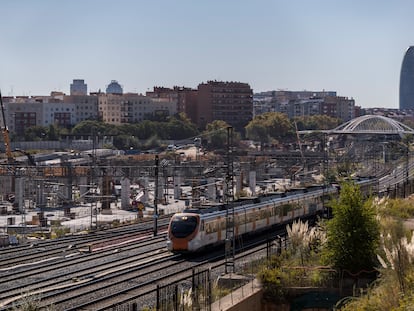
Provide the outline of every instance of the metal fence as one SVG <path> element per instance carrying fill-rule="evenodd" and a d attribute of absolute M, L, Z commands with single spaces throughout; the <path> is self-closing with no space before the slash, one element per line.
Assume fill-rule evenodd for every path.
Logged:
<path fill-rule="evenodd" d="M 193 269 L 191 278 L 162 285 L 158 284 L 154 292 L 148 293 L 144 296 L 138 297 L 132 301 L 127 302 L 113 307 L 112 311 L 136 311 L 145 310 L 168 311 L 211 311 L 212 295 L 212 291 L 211 270 L 209 269 L 197 271 L 198 270 Z"/>

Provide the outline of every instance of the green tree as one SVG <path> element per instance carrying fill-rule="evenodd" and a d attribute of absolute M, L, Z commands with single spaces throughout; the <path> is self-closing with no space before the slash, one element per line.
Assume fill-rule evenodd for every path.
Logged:
<path fill-rule="evenodd" d="M 208 143 L 208 147 L 214 149 L 223 149 L 227 148 L 227 130 L 230 126 L 224 121 L 220 120 L 216 120 L 206 125 L 206 131 L 202 134 L 207 139 Z M 233 129 L 233 144 L 234 146 L 238 144 L 240 140 L 240 134 Z"/>
<path fill-rule="evenodd" d="M 168 118 L 168 122 L 166 124 L 166 130 L 169 139 L 185 139 L 197 136 L 199 133 L 196 126 L 189 120 L 183 112 L 179 114 Z"/>
<path fill-rule="evenodd" d="M 265 114 L 261 114 L 261 115 L 256 116 L 253 120 L 249 122 L 245 129 L 246 129 L 246 135 L 249 139 L 260 142 L 261 148 L 262 149 L 264 144 L 268 142 L 270 137 L 269 132 L 268 126 L 266 124 L 267 119 Z"/>
<path fill-rule="evenodd" d="M 143 121 L 137 124 L 137 129 L 136 136 L 140 139 L 147 139 L 154 135 L 156 135 L 157 131 L 155 122 L 154 122 L 147 120 L 143 120 Z"/>
<path fill-rule="evenodd" d="M 97 134 L 97 133 L 109 135 L 114 126 L 112 125 L 103 123 L 103 122 L 91 120 L 86 120 L 79 123 L 73 127 L 71 133 L 75 135 L 90 135 L 93 133 Z"/>
<path fill-rule="evenodd" d="M 246 127 L 246 136 L 250 139 L 259 140 L 263 146 L 263 143 L 268 142 L 271 138 L 275 139 L 279 141 L 287 141 L 291 140 L 295 138 L 295 132 L 293 124 L 291 123 L 286 114 L 281 113 L 277 112 L 269 112 L 256 116 Z"/>
<path fill-rule="evenodd" d="M 325 130 L 332 129 L 336 127 L 341 124 L 341 120 L 339 119 L 330 117 L 326 115 L 314 115 L 310 116 L 305 116 L 295 117 L 294 120 L 297 124 L 298 130 Z"/>
<path fill-rule="evenodd" d="M 58 126 L 51 124 L 48 128 L 46 133 L 48 141 L 49 140 L 55 140 L 53 141 L 59 140 L 60 136 L 60 128 Z"/>
<path fill-rule="evenodd" d="M 341 191 L 338 199 L 332 200 L 333 218 L 327 222 L 327 242 L 324 249 L 324 261 L 328 264 L 332 264 L 335 268 L 348 270 L 352 272 L 357 272 L 363 270 L 371 270 L 375 266 L 377 249 L 379 244 L 379 225 L 376 219 L 375 209 L 370 198 L 364 202 L 362 194 L 358 185 L 352 182 L 344 182 L 341 186 Z"/>
<path fill-rule="evenodd" d="M 44 139 L 48 140 L 47 134 L 48 130 L 48 128 L 43 126 L 34 126 L 27 128 L 24 133 L 24 140 L 27 141 L 38 141 Z"/>

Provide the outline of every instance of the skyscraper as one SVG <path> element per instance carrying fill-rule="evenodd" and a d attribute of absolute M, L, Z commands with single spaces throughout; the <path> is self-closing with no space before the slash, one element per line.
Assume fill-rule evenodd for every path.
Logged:
<path fill-rule="evenodd" d="M 410 46 L 404 56 L 401 69 L 400 80 L 400 98 L 399 109 L 410 109 L 414 110 L 414 46 Z"/>

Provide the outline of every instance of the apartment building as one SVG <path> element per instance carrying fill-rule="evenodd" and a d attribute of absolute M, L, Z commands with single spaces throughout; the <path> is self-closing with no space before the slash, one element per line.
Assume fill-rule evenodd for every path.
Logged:
<path fill-rule="evenodd" d="M 20 96 L 8 98 L 4 103 L 6 120 L 9 131 L 19 135 L 23 135 L 26 129 L 33 126 L 43 126 L 56 125 L 62 127 L 69 127 L 75 123 L 75 105 L 64 103 L 62 99 L 64 93 L 56 92 L 52 92 L 50 96 L 36 96 L 32 97 L 24 96 Z"/>
<path fill-rule="evenodd" d="M 322 114 L 328 115 L 328 116 L 341 119 L 344 122 L 348 121 L 356 117 L 355 101 L 351 98 L 338 96 L 326 96 L 324 100 L 322 108 Z"/>
<path fill-rule="evenodd" d="M 4 97 L 6 121 L 9 128 L 10 132 L 14 132 L 20 135 L 24 133 L 25 129 L 32 126 L 43 126 L 56 125 L 62 127 L 69 127 L 85 120 L 98 120 L 99 116 L 98 111 L 98 93 L 92 93 L 89 95 L 66 95 L 61 92 L 51 92 L 50 96 L 35 96 L 31 97 L 27 96 L 8 97 Z"/>
<path fill-rule="evenodd" d="M 159 87 L 154 87 L 152 91 L 146 92 L 146 96 L 153 98 L 160 98 L 167 99 L 173 102 L 177 102 L 177 113 L 185 113 L 188 118 L 194 123 L 197 124 L 197 100 L 198 90 L 185 87 L 174 86 L 173 88 Z"/>
<path fill-rule="evenodd" d="M 252 120 L 253 114 L 253 93 L 251 88 L 248 83 L 234 82 L 209 81 L 198 85 L 197 121 L 197 125 L 201 128 L 203 128 L 209 123 L 215 120 L 222 120 L 226 122 L 238 131 L 242 131 L 247 124 Z"/>
<path fill-rule="evenodd" d="M 116 125 L 127 123 L 136 123 L 148 119 L 157 119 L 157 115 L 159 117 L 174 115 L 177 111 L 177 101 L 170 98 L 152 98 L 136 93 L 114 94 L 108 94 L 102 93 L 98 95 L 98 102 L 99 116 L 103 122 Z"/>
<path fill-rule="evenodd" d="M 99 120 L 98 107 L 98 97 L 99 93 L 92 93 L 89 95 L 71 95 L 62 97 L 65 104 L 70 104 L 75 106 L 74 124 L 87 120 Z"/>
<path fill-rule="evenodd" d="M 289 101 L 289 104 L 287 108 L 289 118 L 291 118 L 305 116 L 320 115 L 321 113 L 321 104 L 324 100 L 320 98 L 311 99 L 313 98 L 310 99 L 306 99 L 294 100 Z"/>
<path fill-rule="evenodd" d="M 281 90 L 283 91 L 273 91 L 260 93 L 254 95 L 255 99 L 255 110 L 254 115 L 257 115 L 263 112 L 273 111 L 287 114 L 289 118 L 292 118 L 300 116 L 321 115 L 326 115 L 334 118 L 338 118 L 345 122 L 361 115 L 361 108 L 355 105 L 354 99 L 346 97 L 337 96 L 335 91 L 287 91 Z"/>

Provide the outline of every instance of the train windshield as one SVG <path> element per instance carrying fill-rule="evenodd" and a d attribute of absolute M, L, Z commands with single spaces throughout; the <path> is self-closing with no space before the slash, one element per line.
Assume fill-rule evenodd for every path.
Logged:
<path fill-rule="evenodd" d="M 173 218 L 170 225 L 170 230 L 172 235 L 178 238 L 183 238 L 188 236 L 193 233 L 197 226 L 197 217 L 184 215 L 180 216 L 177 215 L 173 217 Z"/>

